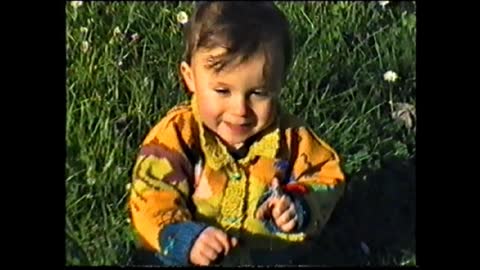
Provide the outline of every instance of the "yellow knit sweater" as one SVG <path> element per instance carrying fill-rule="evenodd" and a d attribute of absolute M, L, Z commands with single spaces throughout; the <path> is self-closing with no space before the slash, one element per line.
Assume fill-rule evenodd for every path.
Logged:
<path fill-rule="evenodd" d="M 159 238 L 163 230 L 168 225 L 191 221 L 200 222 L 220 228 L 241 240 L 239 256 L 243 258 L 243 262 L 248 263 L 248 255 L 253 250 L 272 250 L 284 248 L 291 243 L 300 243 L 309 237 L 319 234 L 329 218 L 345 187 L 344 175 L 341 170 L 339 158 L 335 151 L 319 138 L 300 121 L 291 116 L 281 113 L 273 124 L 254 138 L 246 154 L 242 157 L 235 159 L 217 137 L 199 123 L 195 95 L 192 102 L 175 107 L 149 132 L 142 145 L 133 172 L 133 182 L 129 204 L 131 211 L 132 223 L 144 246 L 153 251 L 168 254 Z M 270 228 L 262 221 L 255 218 L 255 212 L 269 190 L 273 177 L 278 177 L 284 185 L 302 184 L 309 192 L 298 195 L 308 209 L 308 216 L 302 229 L 292 233 L 284 233 Z"/>

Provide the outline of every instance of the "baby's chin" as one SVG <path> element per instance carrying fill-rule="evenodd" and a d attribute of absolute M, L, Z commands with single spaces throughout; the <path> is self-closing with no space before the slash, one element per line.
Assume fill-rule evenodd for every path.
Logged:
<path fill-rule="evenodd" d="M 234 149 L 238 149 L 242 147 L 245 143 L 252 135 L 248 134 L 246 134 L 242 136 L 233 136 L 230 134 L 217 134 L 229 147 L 230 148 Z M 220 136 L 223 135 L 225 136 Z"/>
<path fill-rule="evenodd" d="M 237 150 L 241 148 L 244 144 L 244 142 L 239 142 L 241 143 L 237 143 L 233 145 L 233 148 Z"/>
<path fill-rule="evenodd" d="M 230 149 L 234 150 L 238 150 L 244 146 L 245 144 L 245 142 L 248 138 L 244 139 L 234 140 L 227 140 L 225 141 Z"/>
<path fill-rule="evenodd" d="M 224 140 L 229 147 L 229 148 L 237 150 L 241 148 L 244 144 L 244 141 L 246 140 L 233 140 L 235 141 L 228 140 Z"/>

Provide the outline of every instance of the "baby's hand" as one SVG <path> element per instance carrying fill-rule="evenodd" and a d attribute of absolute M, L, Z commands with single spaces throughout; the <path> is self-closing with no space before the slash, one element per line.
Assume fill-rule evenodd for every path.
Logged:
<path fill-rule="evenodd" d="M 213 264 L 223 253 L 223 257 L 229 253 L 230 249 L 236 246 L 239 241 L 235 238 L 229 239 L 228 235 L 222 231 L 214 227 L 208 227 L 203 231 L 195 241 L 190 252 L 190 259 L 191 263 L 196 265 L 207 266 Z"/>
<path fill-rule="evenodd" d="M 266 204 L 258 210 L 257 214 L 257 218 L 262 219 L 272 217 L 277 227 L 282 231 L 287 233 L 291 231 L 295 228 L 298 219 L 294 204 L 290 198 L 284 194 L 280 196 L 273 196 L 269 198 Z M 274 178 L 272 188 L 278 188 L 279 183 L 278 179 Z"/>
<path fill-rule="evenodd" d="M 293 203 L 289 197 L 283 194 L 280 198 L 277 197 L 272 199 L 270 203 L 271 205 L 272 211 L 271 211 L 273 219 L 275 223 L 280 230 L 284 232 L 288 232 L 292 231 L 295 227 L 298 219 L 296 214 L 295 207 Z"/>

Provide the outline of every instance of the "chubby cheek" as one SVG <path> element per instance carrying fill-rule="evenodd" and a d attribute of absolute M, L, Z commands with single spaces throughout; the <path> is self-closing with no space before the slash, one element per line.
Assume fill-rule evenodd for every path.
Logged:
<path fill-rule="evenodd" d="M 276 113 L 276 109 L 274 104 L 275 103 L 271 102 L 266 103 L 266 104 L 255 109 L 255 113 L 257 117 L 258 121 L 257 125 L 259 129 L 261 129 L 270 124 L 273 120 Z"/>
<path fill-rule="evenodd" d="M 204 98 L 199 99 L 199 103 L 198 104 L 199 108 L 199 112 L 201 120 L 211 129 L 215 130 L 215 129 L 219 122 L 221 117 L 221 108 L 219 108 L 219 106 L 214 104 L 214 102 L 207 102 L 208 98 L 202 97 Z"/>

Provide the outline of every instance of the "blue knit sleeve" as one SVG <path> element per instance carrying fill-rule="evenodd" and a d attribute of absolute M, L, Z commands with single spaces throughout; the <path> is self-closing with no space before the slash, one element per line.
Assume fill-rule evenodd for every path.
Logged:
<path fill-rule="evenodd" d="M 190 265 L 189 256 L 190 252 L 195 241 L 203 230 L 206 229 L 207 225 L 200 223 L 190 221 L 181 223 L 167 225 L 162 231 L 159 238 L 161 248 L 161 252 L 157 256 L 166 266 L 186 266 Z"/>
<path fill-rule="evenodd" d="M 304 229 L 306 224 L 308 224 L 310 216 L 310 210 L 307 202 L 300 196 L 291 196 L 293 202 L 295 206 L 296 213 L 298 218 L 294 233 L 304 232 L 303 231 Z"/>

